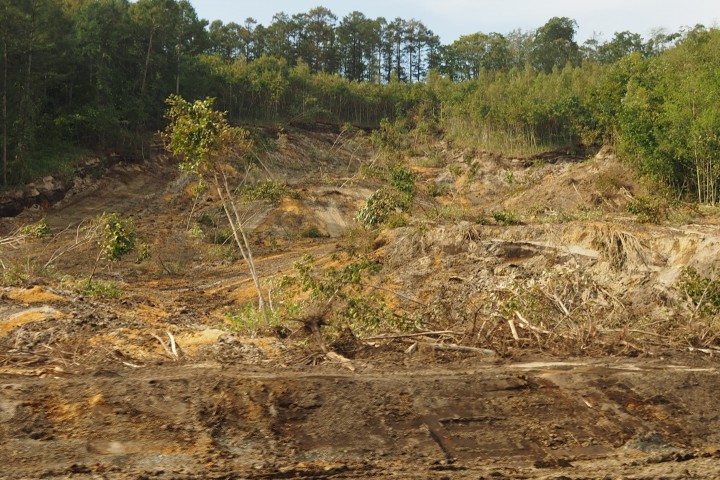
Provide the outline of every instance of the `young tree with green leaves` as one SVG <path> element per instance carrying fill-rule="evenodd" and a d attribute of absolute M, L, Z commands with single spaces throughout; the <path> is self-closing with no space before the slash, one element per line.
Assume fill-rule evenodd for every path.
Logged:
<path fill-rule="evenodd" d="M 231 163 L 244 160 L 252 145 L 248 132 L 242 128 L 229 126 L 225 112 L 219 112 L 213 108 L 214 99 L 210 98 L 193 102 L 189 102 L 177 95 L 171 95 L 167 100 L 168 109 L 166 114 L 169 124 L 165 130 L 166 148 L 175 155 L 181 158 L 180 170 L 208 179 L 220 198 L 235 241 L 248 268 L 258 294 L 258 308 L 267 319 L 266 302 L 254 260 L 247 232 L 234 200 L 227 175 L 233 170 Z"/>

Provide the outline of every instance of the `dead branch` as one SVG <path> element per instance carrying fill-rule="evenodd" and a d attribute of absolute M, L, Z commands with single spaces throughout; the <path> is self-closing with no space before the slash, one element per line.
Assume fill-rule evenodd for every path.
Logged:
<path fill-rule="evenodd" d="M 447 330 L 443 331 L 437 331 L 421 332 L 402 334 L 396 334 L 382 335 L 362 338 L 363 341 L 383 340 L 390 339 L 405 338 L 409 338 L 427 336 L 438 336 L 445 335 L 460 336 L 464 335 L 464 333 Z"/>
<path fill-rule="evenodd" d="M 642 330 L 632 329 L 599 329 L 599 333 L 603 334 L 610 333 L 631 333 L 651 336 L 666 340 L 670 340 L 667 337 L 657 333 Z"/>
<path fill-rule="evenodd" d="M 514 311 L 516 316 L 520 322 L 520 328 L 528 329 L 534 332 L 539 333 L 546 335 L 550 335 L 551 333 L 550 331 L 542 329 L 531 324 L 530 324 L 528 320 L 524 318 L 522 314 L 518 311 Z"/>
<path fill-rule="evenodd" d="M 150 335 L 156 339 L 161 345 L 168 356 L 176 360 L 178 359 L 177 351 L 175 350 L 174 339 L 171 335 L 171 338 L 173 345 L 172 349 L 166 344 L 164 340 L 154 333 L 151 332 Z"/>
<path fill-rule="evenodd" d="M 508 319 L 507 321 L 511 331 L 512 337 L 513 335 L 514 340 L 519 341 L 520 337 L 518 335 L 517 330 L 514 323 L 512 319 Z"/>
<path fill-rule="evenodd" d="M 358 285 L 373 289 L 387 292 L 392 294 L 398 297 L 409 301 L 416 304 L 424 307 L 428 307 L 428 305 L 410 297 L 393 290 L 375 285 L 371 285 L 362 283 L 359 283 Z"/>
<path fill-rule="evenodd" d="M 454 351 L 463 352 L 476 353 L 480 353 L 484 355 L 496 355 L 497 353 L 493 350 L 482 348 L 473 347 L 454 344 L 425 343 L 422 344 L 436 350 Z"/>
<path fill-rule="evenodd" d="M 59 258 L 64 255 L 87 243 L 91 242 L 92 238 L 87 237 L 81 241 L 77 236 L 76 238 L 76 242 L 68 247 L 56 249 L 41 269 L 45 270 L 54 262 Z"/>
<path fill-rule="evenodd" d="M 353 372 L 356 370 L 351 360 L 333 351 L 330 351 L 325 354 L 326 359 L 332 362 L 340 363 L 344 367 L 348 369 Z"/>
<path fill-rule="evenodd" d="M 25 241 L 28 237 L 27 235 L 18 234 L 0 239 L 0 246 L 8 246 L 15 247 Z"/>
<path fill-rule="evenodd" d="M 178 357 L 178 353 L 177 351 L 175 339 L 171 332 L 167 331 L 170 341 L 170 345 L 172 353 L 176 359 Z"/>

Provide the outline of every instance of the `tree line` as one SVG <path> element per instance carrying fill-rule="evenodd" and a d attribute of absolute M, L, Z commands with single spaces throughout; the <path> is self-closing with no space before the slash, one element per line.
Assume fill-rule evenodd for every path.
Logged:
<path fill-rule="evenodd" d="M 514 151 L 549 148 L 560 145 L 613 143 L 642 170 L 705 202 L 717 202 L 720 170 L 716 156 L 720 127 L 718 30 L 698 26 L 673 33 L 658 31 L 647 39 L 628 31 L 616 33 L 608 40 L 591 39 L 579 45 L 575 20 L 556 16 L 535 30 L 468 34 L 445 46 L 429 28 L 417 20 L 370 18 L 357 11 L 340 18 L 324 7 L 292 15 L 277 13 L 267 27 L 250 18 L 241 23 L 202 20 L 186 0 L 0 0 L 0 57 L 2 185 L 18 184 L 48 169 L 62 167 L 79 149 L 122 150 L 129 155 L 142 155 L 151 135 L 163 127 L 165 100 L 172 93 L 191 99 L 215 97 L 215 107 L 228 113 L 232 121 L 261 122 L 346 122 L 365 127 L 389 127 L 442 135 L 449 139 L 473 146 Z"/>

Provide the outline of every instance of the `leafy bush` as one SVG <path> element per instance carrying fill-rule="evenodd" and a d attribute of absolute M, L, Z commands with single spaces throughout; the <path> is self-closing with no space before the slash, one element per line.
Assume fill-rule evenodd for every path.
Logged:
<path fill-rule="evenodd" d="M 247 185 L 240 188 L 239 192 L 242 198 L 247 201 L 268 201 L 272 203 L 278 203 L 281 199 L 289 194 L 289 188 L 284 184 L 276 181 L 266 180 L 253 185 Z"/>
<path fill-rule="evenodd" d="M 684 269 L 681 277 L 676 286 L 691 299 L 695 307 L 704 313 L 710 315 L 717 315 L 720 311 L 720 281 L 701 276 L 695 269 L 691 267 Z"/>
<path fill-rule="evenodd" d="M 303 231 L 302 236 L 306 238 L 320 238 L 324 236 L 322 234 L 318 227 L 313 225 L 309 227 Z"/>
<path fill-rule="evenodd" d="M 385 223 L 391 215 L 400 211 L 406 211 L 410 205 L 410 198 L 406 195 L 401 193 L 396 190 L 388 188 L 384 188 L 376 191 L 369 197 L 364 206 L 359 209 L 356 215 L 356 219 L 366 227 L 373 227 L 381 225 Z"/>
<path fill-rule="evenodd" d="M 131 218 L 124 219 L 116 213 L 106 213 L 99 217 L 99 224 L 102 228 L 100 244 L 100 248 L 103 256 L 107 259 L 113 261 L 119 260 L 123 256 L 131 251 L 135 248 L 138 237 L 138 233 L 133 221 Z"/>
<path fill-rule="evenodd" d="M 310 292 L 310 300 L 324 304 L 335 301 L 336 303 L 332 310 L 335 322 L 332 326 L 341 328 L 348 325 L 353 332 L 371 332 L 385 327 L 407 329 L 412 322 L 392 313 L 385 301 L 381 296 L 368 291 L 367 277 L 375 275 L 382 269 L 382 265 L 375 261 L 364 259 L 348 264 L 341 268 L 330 267 L 318 269 L 313 256 L 307 255 L 294 264 L 297 275 L 295 282 L 303 292 Z"/>
<path fill-rule="evenodd" d="M 28 225 L 20 229 L 20 234 L 25 235 L 36 238 L 40 238 L 51 235 L 51 229 L 44 218 L 34 224 Z"/>
<path fill-rule="evenodd" d="M 666 217 L 666 208 L 661 200 L 650 197 L 643 196 L 635 198 L 628 203 L 627 210 L 631 213 L 637 216 L 637 220 L 642 223 L 659 223 Z"/>
<path fill-rule="evenodd" d="M 510 226 L 511 225 L 516 225 L 520 224 L 520 221 L 515 213 L 511 211 L 493 211 L 492 215 L 494 219 L 498 224 Z"/>
<path fill-rule="evenodd" d="M 415 177 L 414 173 L 405 167 L 397 166 L 388 170 L 387 177 L 390 186 L 379 189 L 370 196 L 364 206 L 360 208 L 356 215 L 356 219 L 366 227 L 375 227 L 386 223 L 390 218 L 394 218 L 394 223 L 398 224 L 396 213 L 408 211 L 416 194 Z"/>
<path fill-rule="evenodd" d="M 390 184 L 393 188 L 401 193 L 411 196 L 415 195 L 415 176 L 413 172 L 404 166 L 398 166 L 391 169 L 388 175 Z"/>
<path fill-rule="evenodd" d="M 115 283 L 116 282 L 108 281 L 84 279 L 77 282 L 75 289 L 81 294 L 93 297 L 119 298 L 122 293 Z"/>

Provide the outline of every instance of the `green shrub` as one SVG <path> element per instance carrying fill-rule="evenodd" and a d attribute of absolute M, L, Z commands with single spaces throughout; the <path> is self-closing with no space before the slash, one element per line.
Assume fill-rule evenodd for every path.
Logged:
<path fill-rule="evenodd" d="M 289 189 L 285 184 L 275 181 L 267 180 L 251 185 L 242 186 L 239 192 L 241 197 L 247 201 L 268 201 L 274 204 L 279 202 L 284 197 L 289 195 Z"/>
<path fill-rule="evenodd" d="M 389 170 L 387 176 L 390 186 L 379 189 L 370 196 L 364 206 L 360 208 L 356 215 L 356 219 L 366 227 L 374 227 L 384 224 L 392 217 L 396 218 L 398 213 L 408 211 L 416 193 L 415 174 L 404 166 L 397 166 Z"/>
<path fill-rule="evenodd" d="M 206 214 L 202 214 L 196 220 L 197 224 L 208 227 L 216 227 L 217 223 L 210 215 Z"/>
<path fill-rule="evenodd" d="M 51 235 L 51 229 L 44 218 L 34 224 L 25 226 L 20 229 L 20 234 L 25 235 L 36 238 L 40 238 Z"/>
<path fill-rule="evenodd" d="M 302 236 L 306 238 L 322 238 L 323 236 L 321 232 L 318 227 L 313 225 L 309 227 L 303 231 Z"/>
<path fill-rule="evenodd" d="M 691 299 L 695 307 L 704 313 L 710 315 L 717 315 L 720 311 L 720 281 L 701 276 L 694 268 L 689 267 L 684 270 L 676 286 Z"/>
<path fill-rule="evenodd" d="M 666 209 L 664 203 L 660 200 L 656 198 L 644 196 L 640 196 L 635 198 L 629 202 L 627 208 L 629 212 L 637 216 L 637 220 L 642 223 L 659 223 L 666 217 Z"/>
<path fill-rule="evenodd" d="M 134 249 L 138 238 L 138 233 L 133 221 L 131 218 L 124 219 L 116 213 L 105 213 L 99 219 L 99 223 L 102 229 L 102 236 L 100 242 L 100 246 L 103 256 L 107 259 L 113 261 L 119 260 L 120 258 Z"/>
<path fill-rule="evenodd" d="M 398 166 L 391 169 L 388 176 L 389 177 L 390 185 L 396 190 L 404 194 L 411 196 L 415 195 L 415 176 L 412 171 L 403 166 Z"/>
<path fill-rule="evenodd" d="M 493 211 L 492 215 L 494 219 L 498 224 L 510 226 L 511 225 L 516 225 L 520 224 L 520 221 L 515 213 L 511 211 Z"/>
<path fill-rule="evenodd" d="M 212 242 L 216 244 L 221 245 L 225 244 L 233 239 L 233 232 L 229 229 L 218 229 L 213 232 L 212 238 Z"/>
<path fill-rule="evenodd" d="M 381 225 L 385 223 L 391 214 L 397 213 L 399 211 L 406 211 L 410 205 L 410 198 L 406 195 L 401 193 L 396 190 L 388 188 L 384 188 L 376 191 L 369 197 L 364 206 L 359 209 L 356 215 L 356 219 L 366 227 L 373 227 Z"/>
<path fill-rule="evenodd" d="M 76 289 L 79 293 L 87 296 L 96 297 L 118 298 L 121 296 L 122 292 L 114 282 L 110 281 L 84 279 L 77 282 Z"/>

